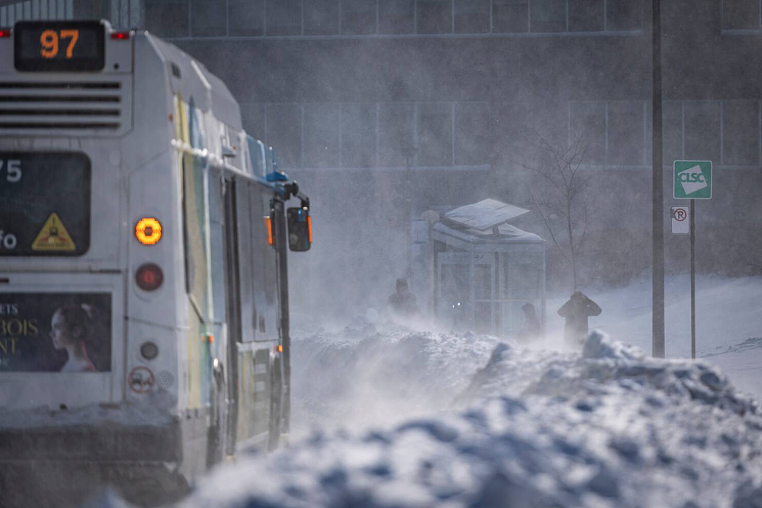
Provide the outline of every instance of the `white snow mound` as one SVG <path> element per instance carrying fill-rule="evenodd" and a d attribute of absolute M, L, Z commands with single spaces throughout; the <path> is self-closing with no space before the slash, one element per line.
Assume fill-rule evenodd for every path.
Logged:
<path fill-rule="evenodd" d="M 581 355 L 531 351 L 502 343 L 457 399 L 465 408 L 459 413 L 412 419 L 390 430 L 376 430 L 361 434 L 313 432 L 310 437 L 268 457 L 243 457 L 236 465 L 219 468 L 182 504 L 181 508 L 422 507 L 591 507 L 759 508 L 762 495 L 762 419 L 759 401 L 736 391 L 720 371 L 703 362 L 654 360 L 595 331 L 589 337 Z"/>

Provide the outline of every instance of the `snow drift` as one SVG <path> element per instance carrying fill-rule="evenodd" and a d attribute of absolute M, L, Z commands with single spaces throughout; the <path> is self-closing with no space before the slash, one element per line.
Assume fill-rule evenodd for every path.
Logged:
<path fill-rule="evenodd" d="M 356 436 L 345 431 L 318 432 L 268 457 L 249 457 L 215 471 L 181 506 L 185 508 L 230 507 L 522 507 L 611 507 L 756 508 L 762 495 L 762 418 L 758 401 L 735 390 L 720 370 L 701 362 L 658 360 L 644 357 L 639 351 L 593 332 L 580 355 L 533 351 L 502 343 L 457 397 L 461 412 L 414 418 L 387 430 L 376 429 Z"/>

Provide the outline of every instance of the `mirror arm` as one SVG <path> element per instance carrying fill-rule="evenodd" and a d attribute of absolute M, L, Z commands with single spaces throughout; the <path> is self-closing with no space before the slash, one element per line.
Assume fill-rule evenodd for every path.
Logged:
<path fill-rule="evenodd" d="M 284 189 L 286 192 L 286 201 L 292 197 L 300 199 L 301 203 L 301 207 L 309 210 L 310 202 L 308 197 L 300 192 L 298 183 L 295 181 L 284 185 Z"/>

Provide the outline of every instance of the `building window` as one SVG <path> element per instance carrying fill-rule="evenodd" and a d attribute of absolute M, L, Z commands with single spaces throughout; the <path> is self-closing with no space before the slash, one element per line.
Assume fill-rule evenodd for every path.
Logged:
<path fill-rule="evenodd" d="M 760 152 L 759 137 L 760 133 L 759 110 L 759 103 L 755 101 L 725 101 L 722 105 L 722 164 L 729 166 L 758 166 L 760 162 Z"/>
<path fill-rule="evenodd" d="M 760 0 L 723 0 L 722 5 L 722 28 L 725 30 L 760 30 Z"/>
<path fill-rule="evenodd" d="M 375 104 L 344 104 L 341 108 L 341 155 L 342 167 L 354 168 L 371 167 L 376 164 L 376 142 L 377 110 Z"/>
<path fill-rule="evenodd" d="M 304 120 L 303 145 L 304 155 L 303 166 L 311 168 L 339 167 L 340 147 L 340 104 L 310 104 L 304 106 Z"/>
<path fill-rule="evenodd" d="M 682 101 L 664 101 L 662 115 L 662 126 L 663 138 L 662 142 L 663 150 L 663 164 L 670 167 L 674 161 L 684 159 L 685 155 L 683 151 L 683 108 Z M 648 115 L 647 132 L 649 144 L 652 144 L 652 110 L 651 103 L 647 102 L 647 111 Z M 648 164 L 652 164 L 650 158 Z"/>
<path fill-rule="evenodd" d="M 404 167 L 408 164 L 414 164 L 415 142 L 414 104 L 396 103 L 380 103 L 379 108 L 379 131 L 378 135 L 379 155 L 378 166 L 383 167 Z"/>
<path fill-rule="evenodd" d="M 642 28 L 643 10 L 642 0 L 607 0 L 606 5 L 606 30 L 637 30 Z"/>
<path fill-rule="evenodd" d="M 500 33 L 528 32 L 528 23 L 529 7 L 528 0 L 492 0 L 492 8 L 493 32 Z"/>
<path fill-rule="evenodd" d="M 452 33 L 452 0 L 417 0 L 416 5 L 417 12 L 416 19 L 416 27 L 417 33 L 427 34 L 448 33 Z"/>
<path fill-rule="evenodd" d="M 454 5 L 454 32 L 459 33 L 490 33 L 490 12 L 491 4 L 490 0 L 455 0 Z"/>
<path fill-rule="evenodd" d="M 417 131 L 418 139 L 417 162 L 418 166 L 452 166 L 453 152 L 452 103 L 419 103 L 417 114 Z"/>
<path fill-rule="evenodd" d="M 683 101 L 684 147 L 684 157 L 690 160 L 703 160 L 720 161 L 720 142 L 721 138 L 720 125 L 720 101 Z"/>
<path fill-rule="evenodd" d="M 644 129 L 645 121 L 644 102 L 613 102 L 608 104 L 608 133 L 607 137 L 608 145 L 608 157 L 607 164 L 617 166 L 640 166 L 645 164 L 645 133 Z"/>
<path fill-rule="evenodd" d="M 606 103 L 571 103 L 570 108 L 570 143 L 576 143 L 578 139 L 586 148 L 585 160 L 587 164 L 598 166 L 606 164 Z"/>
<path fill-rule="evenodd" d="M 379 32 L 385 34 L 407 34 L 414 33 L 415 4 L 414 0 L 378 0 L 378 18 Z"/>
<path fill-rule="evenodd" d="M 342 0 L 341 9 L 341 28 L 343 34 L 352 35 L 364 35 L 376 33 L 376 13 L 377 11 L 376 0 Z"/>
<path fill-rule="evenodd" d="M 472 103 L 456 103 L 454 122 L 455 134 L 454 165 L 459 166 L 488 164 L 491 145 L 491 139 L 489 125 L 489 107 L 487 103 Z"/>
<path fill-rule="evenodd" d="M 302 0 L 270 0 L 266 2 L 266 34 L 271 36 L 284 35 L 301 35 L 302 13 Z"/>
<path fill-rule="evenodd" d="M 301 154 L 302 110 L 299 105 L 289 104 L 272 104 L 266 106 L 266 132 L 264 141 L 269 145 L 274 147 L 281 168 L 292 168 L 301 167 Z"/>
<path fill-rule="evenodd" d="M 530 13 L 530 30 L 533 32 L 563 32 L 567 30 L 566 23 L 567 15 L 566 0 L 531 0 Z"/>
<path fill-rule="evenodd" d="M 303 5 L 304 13 L 304 35 L 335 35 L 339 33 L 339 0 L 306 0 Z"/>
<path fill-rule="evenodd" d="M 573 32 L 580 31 L 600 31 L 604 30 L 604 18 L 605 0 L 568 0 L 569 18 L 569 31 Z"/>
<path fill-rule="evenodd" d="M 191 36 L 201 37 L 226 35 L 227 29 L 227 19 L 225 5 L 218 1 L 214 0 L 191 0 Z"/>
<path fill-rule="evenodd" d="M 189 0 L 145 0 L 145 19 L 146 23 L 145 28 L 150 32 L 155 33 L 163 37 L 187 37 L 189 34 Z"/>
<path fill-rule="evenodd" d="M 228 0 L 228 5 L 229 35 L 234 36 L 262 36 L 265 32 L 264 20 L 265 8 L 265 0 Z"/>
<path fill-rule="evenodd" d="M 247 134 L 257 139 L 262 140 L 267 139 L 266 130 L 265 107 L 263 104 L 240 104 L 240 107 L 243 127 Z"/>

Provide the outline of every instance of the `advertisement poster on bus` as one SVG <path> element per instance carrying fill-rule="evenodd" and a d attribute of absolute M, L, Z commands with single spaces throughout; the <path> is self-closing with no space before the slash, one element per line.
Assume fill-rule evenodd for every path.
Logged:
<path fill-rule="evenodd" d="M 111 370 L 111 334 L 111 293 L 0 293 L 0 372 L 107 372 Z"/>

